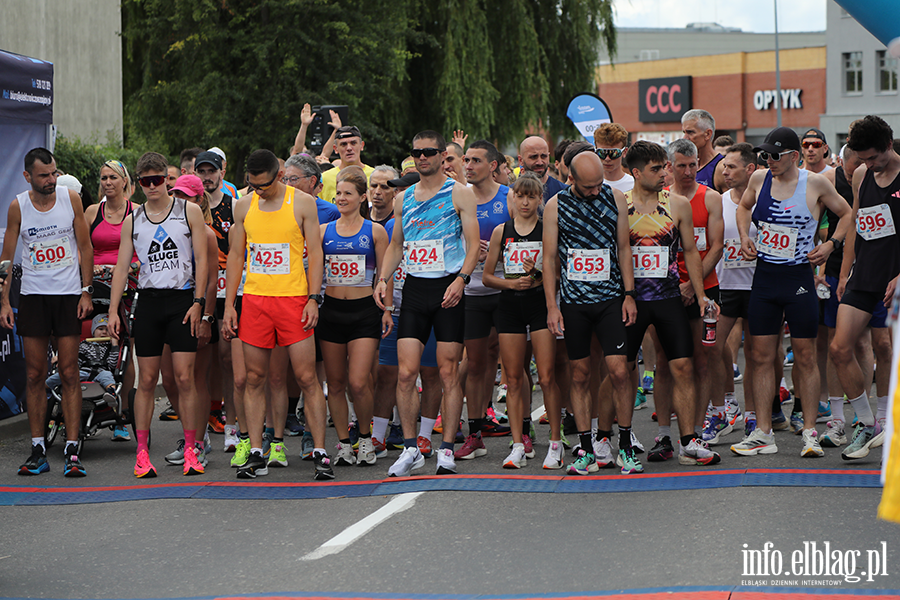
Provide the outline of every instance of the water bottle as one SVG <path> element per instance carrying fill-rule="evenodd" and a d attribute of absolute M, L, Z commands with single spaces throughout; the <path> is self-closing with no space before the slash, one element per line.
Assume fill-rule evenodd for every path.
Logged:
<path fill-rule="evenodd" d="M 816 288 L 818 298 L 822 300 L 826 300 L 831 297 L 831 293 L 830 289 L 827 285 L 823 283 L 819 283 Z"/>
<path fill-rule="evenodd" d="M 707 304 L 703 314 L 703 322 L 704 328 L 703 333 L 702 344 L 708 346 L 714 346 L 716 343 L 716 331 L 717 319 L 712 309 L 712 301 L 710 300 Z"/>

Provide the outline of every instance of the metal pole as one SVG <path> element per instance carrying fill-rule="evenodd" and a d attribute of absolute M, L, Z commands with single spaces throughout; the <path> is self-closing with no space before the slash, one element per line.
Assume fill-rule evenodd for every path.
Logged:
<path fill-rule="evenodd" d="M 778 28 L 777 5 L 777 0 L 773 0 L 775 21 L 775 25 L 774 29 L 775 33 L 775 50 L 776 72 L 776 95 L 777 123 L 778 128 L 782 126 L 782 98 L 781 91 L 780 68 L 779 51 Z"/>

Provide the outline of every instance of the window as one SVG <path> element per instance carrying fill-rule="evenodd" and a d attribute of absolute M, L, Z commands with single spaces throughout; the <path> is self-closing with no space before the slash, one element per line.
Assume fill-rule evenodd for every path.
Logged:
<path fill-rule="evenodd" d="M 640 51 L 640 61 L 654 60 L 658 60 L 660 57 L 660 53 L 658 49 L 646 49 Z"/>
<path fill-rule="evenodd" d="M 882 50 L 876 53 L 877 79 L 879 93 L 892 93 L 896 94 L 898 90 L 898 60 L 887 55 L 886 51 Z"/>
<path fill-rule="evenodd" d="M 862 94 L 862 52 L 849 52 L 842 55 L 843 58 L 844 92 L 848 94 Z"/>

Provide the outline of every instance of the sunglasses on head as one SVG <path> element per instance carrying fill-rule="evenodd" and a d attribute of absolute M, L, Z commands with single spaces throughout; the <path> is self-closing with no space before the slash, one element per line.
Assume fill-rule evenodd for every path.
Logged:
<path fill-rule="evenodd" d="M 428 157 L 432 157 L 438 154 L 440 150 L 436 148 L 424 148 L 422 149 L 412 149 L 410 153 L 413 157 L 417 159 L 423 156 Z"/>
<path fill-rule="evenodd" d="M 759 157 L 764 161 L 772 160 L 775 161 L 780 161 L 784 155 L 794 152 L 794 150 L 789 150 L 784 152 L 776 153 L 771 153 L 764 151 L 759 151 Z"/>
<path fill-rule="evenodd" d="M 161 185 L 166 181 L 167 177 L 163 175 L 151 175 L 147 176 L 138 177 L 138 181 L 141 186 L 146 188 L 153 187 L 157 187 Z"/>
<path fill-rule="evenodd" d="M 595 152 L 601 159 L 605 159 L 608 157 L 613 160 L 617 159 L 623 155 L 624 149 L 610 148 L 596 148 Z"/>
<path fill-rule="evenodd" d="M 811 147 L 817 149 L 822 147 L 826 144 L 820 140 L 814 140 L 810 141 L 806 141 L 802 143 L 802 148 L 807 149 Z"/>

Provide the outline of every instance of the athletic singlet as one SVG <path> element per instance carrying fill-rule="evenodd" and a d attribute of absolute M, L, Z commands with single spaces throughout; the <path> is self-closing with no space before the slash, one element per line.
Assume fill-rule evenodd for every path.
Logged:
<path fill-rule="evenodd" d="M 507 204 L 508 186 L 500 185 L 498 192 L 492 199 L 482 204 L 477 205 L 477 215 L 479 226 L 480 240 L 490 241 L 494 229 L 508 220 L 510 216 Z M 483 281 L 484 261 L 479 261 L 471 276 L 471 280 L 465 289 L 465 296 L 483 296 L 499 294 L 500 290 L 484 286 Z M 495 273 L 496 277 L 503 277 L 502 265 L 498 262 Z"/>
<path fill-rule="evenodd" d="M 720 289 L 727 290 L 751 290 L 756 262 L 743 260 L 740 250 L 740 236 L 736 221 L 736 214 L 738 206 L 731 198 L 732 190 L 728 190 L 722 195 L 724 232 L 724 242 L 723 255 L 716 267 L 716 271 Z M 757 236 L 756 226 L 751 222 L 749 233 L 750 238 L 755 240 Z"/>
<path fill-rule="evenodd" d="M 34 206 L 27 190 L 17 196 L 21 212 L 20 235 L 22 249 L 21 261 L 22 265 L 21 295 L 80 295 L 82 284 L 73 222 L 75 217 L 67 187 L 57 185 L 54 204 L 48 211 L 39 211 Z"/>
<path fill-rule="evenodd" d="M 625 194 L 628 205 L 629 228 L 634 264 L 636 299 L 648 301 L 661 300 L 680 297 L 680 293 L 677 258 L 681 240 L 680 231 L 672 217 L 669 191 L 665 190 L 658 193 L 657 205 L 654 211 L 646 214 L 635 212 L 632 190 Z"/>
<path fill-rule="evenodd" d="M 277 211 L 265 212 L 259 209 L 260 198 L 256 192 L 252 194 L 249 210 L 244 220 L 247 248 L 247 274 L 243 294 L 273 297 L 296 297 L 308 295 L 308 284 L 303 264 L 304 237 L 294 215 L 294 187 L 286 186 L 281 206 Z"/>
<path fill-rule="evenodd" d="M 834 186 L 837 192 L 847 201 L 848 205 L 852 206 L 853 202 L 853 195 L 852 184 L 848 179 L 842 167 L 835 168 L 835 179 Z M 842 264 L 843 254 L 843 247 L 839 250 L 835 250 L 830 254 L 825 266 L 825 275 L 837 278 L 839 277 Z M 832 237 L 837 227 L 839 219 L 835 213 L 826 207 L 822 207 L 828 220 L 828 239 Z"/>
<path fill-rule="evenodd" d="M 344 237 L 337 233 L 336 221 L 327 224 L 323 237 L 323 249 L 325 257 L 324 278 L 327 286 L 356 287 L 372 287 L 376 265 L 376 260 L 372 221 L 364 220 L 360 229 L 354 236 Z"/>
<path fill-rule="evenodd" d="M 504 225 L 502 233 L 500 253 L 498 263 L 502 270 L 502 276 L 506 279 L 517 279 L 526 275 L 522 262 L 525 255 L 535 261 L 535 267 L 538 271 L 542 271 L 542 221 L 538 220 L 530 233 L 523 235 L 516 232 L 514 219 L 510 219 Z"/>
<path fill-rule="evenodd" d="M 708 187 L 716 191 L 718 191 L 714 183 L 714 177 L 717 165 L 725 156 L 717 153 L 708 163 L 698 170 L 695 180 L 700 184 Z"/>
<path fill-rule="evenodd" d="M 815 245 L 815 235 L 818 229 L 818 221 L 814 219 L 808 208 L 806 196 L 808 177 L 808 170 L 799 170 L 798 182 L 792 196 L 784 200 L 773 199 L 771 195 L 772 173 L 768 170 L 752 214 L 752 220 L 759 230 L 759 234 L 756 240 L 758 259 L 771 264 L 793 265 L 808 264 L 807 254 L 813 250 Z"/>
<path fill-rule="evenodd" d="M 194 288 L 194 273 L 193 250 L 191 233 L 186 214 L 187 201 L 173 197 L 169 212 L 161 222 L 153 222 L 146 213 L 146 205 L 139 206 L 132 212 L 133 226 L 132 238 L 135 251 L 141 263 L 138 279 L 138 288 L 143 289 L 175 289 L 182 290 Z"/>
<path fill-rule="evenodd" d="M 116 265 L 118 257 L 118 251 L 121 239 L 122 222 L 114 225 L 105 220 L 105 206 L 107 201 L 105 197 L 99 204 L 97 214 L 91 226 L 91 240 L 94 251 L 94 265 Z M 125 212 L 123 216 L 123 222 L 126 217 L 133 212 L 133 203 L 127 199 Z M 132 263 L 138 259 L 135 254 L 132 258 Z"/>
<path fill-rule="evenodd" d="M 621 296 L 624 291 L 622 277 L 618 263 L 617 244 L 618 210 L 612 189 L 607 184 L 603 184 L 598 199 L 586 200 L 575 196 L 571 187 L 563 189 L 557 193 L 558 207 L 558 250 L 561 278 L 561 299 L 568 304 L 583 305 L 606 301 Z"/>
<path fill-rule="evenodd" d="M 402 292 L 406 276 L 405 255 L 401 260 L 393 275 L 393 306 L 395 307 L 394 314 L 398 314 L 400 308 L 402 303 Z M 384 225 L 391 241 L 396 221 L 392 216 Z"/>
<path fill-rule="evenodd" d="M 452 193 L 455 180 L 448 178 L 434 196 L 423 201 L 416 200 L 415 193 L 418 183 L 407 189 L 403 198 L 402 228 L 404 239 L 404 255 L 409 275 L 422 278 L 439 278 L 458 273 L 462 267 L 466 255 L 460 218 L 453 204 Z"/>
<path fill-rule="evenodd" d="M 214 208 L 210 209 L 212 217 L 212 227 L 216 235 L 218 251 L 217 255 L 218 267 L 219 270 L 224 270 L 227 265 L 227 257 L 229 250 L 229 245 L 228 234 L 230 229 L 234 222 L 233 213 L 233 196 L 228 193 L 224 193 L 221 202 Z"/>
<path fill-rule="evenodd" d="M 690 200 L 694 233 L 694 240 L 702 261 L 709 252 L 708 227 L 709 214 L 705 202 L 705 196 L 708 186 L 700 184 L 696 192 Z M 680 251 L 678 257 L 679 274 L 681 283 L 687 283 L 689 279 L 682 251 Z M 703 282 L 704 289 L 709 289 L 718 285 L 718 279 L 714 268 Z"/>
<path fill-rule="evenodd" d="M 896 234 L 897 219 L 900 214 L 900 174 L 886 187 L 882 188 L 875 182 L 873 171 L 867 171 L 859 188 L 859 207 L 856 226 L 857 231 L 855 244 L 856 258 L 852 273 L 848 281 L 847 289 L 852 290 L 883 293 L 889 281 L 900 273 L 900 236 Z M 893 228 L 894 232 L 889 234 L 889 228 Z"/>

